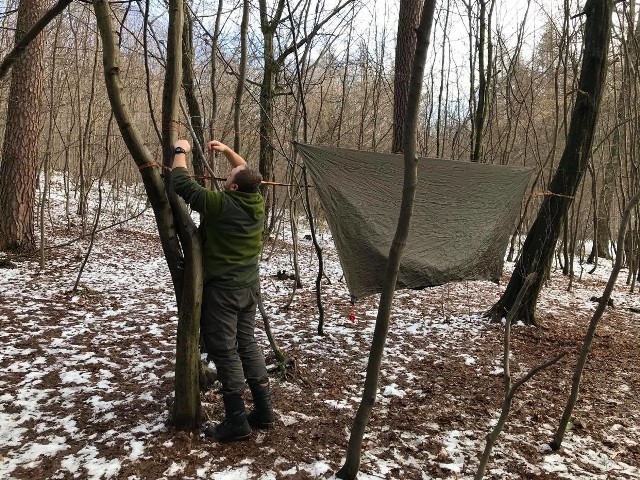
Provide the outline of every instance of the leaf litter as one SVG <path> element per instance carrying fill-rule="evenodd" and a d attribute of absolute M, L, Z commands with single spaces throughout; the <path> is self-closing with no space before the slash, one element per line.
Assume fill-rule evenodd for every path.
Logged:
<path fill-rule="evenodd" d="M 322 295 L 325 312 L 324 336 L 318 336 L 314 286 L 317 267 L 312 244 L 301 230 L 299 260 L 303 286 L 297 290 L 290 308 L 285 310 L 294 282 L 277 272 L 293 272 L 291 245 L 286 232 L 266 242 L 261 269 L 262 295 L 276 341 L 296 367 L 285 380 L 278 371 L 259 318 L 256 334 L 266 353 L 278 422 L 273 430 L 253 433 L 248 441 L 222 445 L 206 440 L 200 432 L 176 432 L 167 426 L 167 400 L 173 389 L 177 314 L 175 298 L 150 209 L 135 219 L 98 233 L 77 292 L 71 292 L 88 242 L 87 238 L 48 251 L 45 270 L 40 271 L 37 259 L 13 258 L 0 269 L 0 438 L 0 478 L 179 479 L 330 479 L 343 463 L 352 422 L 359 404 L 377 312 L 377 295 L 363 299 L 354 305 L 355 323 L 348 318 L 352 307 L 329 231 L 319 232 L 326 266 Z M 501 284 L 478 281 L 396 292 L 376 403 L 363 442 L 360 479 L 472 479 L 488 432 L 497 420 L 502 403 L 502 325 L 489 323 L 481 315 L 501 296 L 513 265 L 507 262 Z M 627 309 L 640 303 L 636 293 L 629 293 L 624 270 L 613 293 L 614 307 L 606 310 L 590 354 L 573 420 L 561 450 L 554 452 L 548 447 L 564 407 L 582 338 L 597 304 L 589 299 L 602 293 L 612 265 L 603 259 L 593 275 L 580 270 L 569 292 L 569 280 L 556 268 L 542 291 L 536 312 L 543 329 L 516 325 L 512 330 L 511 368 L 515 379 L 565 349 L 572 353 L 564 360 L 534 377 L 517 393 L 508 422 L 495 447 L 485 477 L 493 479 L 640 479 L 640 360 L 637 346 L 640 318 Z M 56 176 L 48 203 L 47 245 L 64 245 L 80 235 L 81 228 L 66 216 L 61 178 Z M 219 421 L 224 413 L 219 392 L 215 388 L 201 395 L 205 423 Z M 137 204 L 126 198 L 126 210 L 115 205 L 101 216 L 105 226 L 144 209 L 144 197 Z"/>

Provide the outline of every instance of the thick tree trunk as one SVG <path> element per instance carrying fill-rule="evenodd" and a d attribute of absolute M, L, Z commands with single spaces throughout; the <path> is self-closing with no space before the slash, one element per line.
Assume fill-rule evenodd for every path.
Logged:
<path fill-rule="evenodd" d="M 402 151 L 404 120 L 406 115 L 412 62 L 416 46 L 416 30 L 420 16 L 421 0 L 401 0 L 400 3 L 397 39 L 395 54 L 394 93 L 394 117 L 392 147 L 391 151 L 395 153 Z"/>
<path fill-rule="evenodd" d="M 0 167 L 0 250 L 23 251 L 32 251 L 36 250 L 34 221 L 38 166 L 38 139 L 40 128 L 40 116 L 43 87 L 42 79 L 43 75 L 42 62 L 44 47 L 44 35 L 38 35 L 29 44 L 15 62 L 11 77 L 6 128 Z M 21 0 L 19 5 L 15 39 L 17 45 L 24 35 L 40 18 L 44 9 L 44 0 Z"/>
<path fill-rule="evenodd" d="M 584 51 L 576 101 L 573 108 L 567 142 L 560 162 L 549 187 L 550 194 L 546 196 L 524 243 L 521 256 L 515 266 L 513 274 L 503 296 L 492 308 L 488 314 L 495 318 L 500 318 L 510 311 L 526 277 L 531 273 L 536 273 L 536 279 L 526 293 L 518 313 L 514 318 L 529 324 L 535 324 L 535 310 L 539 293 L 549 270 L 557 240 L 561 232 L 562 224 L 587 168 L 603 89 L 605 81 L 611 29 L 611 19 L 613 4 L 611 0 L 588 0 L 583 11 L 587 18 L 584 33 Z"/>

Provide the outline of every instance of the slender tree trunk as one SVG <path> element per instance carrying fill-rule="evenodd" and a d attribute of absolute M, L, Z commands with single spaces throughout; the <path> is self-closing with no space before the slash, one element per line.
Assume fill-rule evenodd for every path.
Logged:
<path fill-rule="evenodd" d="M 352 427 L 345 463 L 335 475 L 342 479 L 355 479 L 359 469 L 363 437 L 376 397 L 381 363 L 388 330 L 393 297 L 403 251 L 409 232 L 417 181 L 416 131 L 421 90 L 431 29 L 435 7 L 435 0 L 425 0 L 417 36 L 417 44 L 412 68 L 407 111 L 404 128 L 404 171 L 403 194 L 397 228 L 392 244 L 386 269 L 384 286 L 382 291 L 367 369 L 363 396 Z"/>
<path fill-rule="evenodd" d="M 243 12 L 240 30 L 240 47 L 241 52 L 237 83 L 234 101 L 234 150 L 241 153 L 241 123 L 242 101 L 246 81 L 247 65 L 247 54 L 249 11 L 250 4 L 248 0 L 244 0 L 243 5 Z"/>
<path fill-rule="evenodd" d="M 478 64 L 478 99 L 476 105 L 476 109 L 473 121 L 474 125 L 473 150 L 471 160 L 475 162 L 479 162 L 483 160 L 483 148 L 485 124 L 486 125 L 493 66 L 493 50 L 491 36 L 491 20 L 494 4 L 493 0 L 489 0 L 491 4 L 487 15 L 487 0 L 480 0 L 480 9 L 478 23 L 478 42 L 477 46 Z"/>
<path fill-rule="evenodd" d="M 536 280 L 529 289 L 515 318 L 529 324 L 535 324 L 535 308 L 539 294 L 550 267 L 555 247 L 566 215 L 581 182 L 588 164 L 603 89 L 605 81 L 611 29 L 611 17 L 613 5 L 612 0 L 588 0 L 584 8 L 584 13 L 587 17 L 584 34 L 584 50 L 578 92 L 573 109 L 567 142 L 560 162 L 549 187 L 551 193 L 544 198 L 536 219 L 524 243 L 521 256 L 516 264 L 511 278 L 503 296 L 492 308 L 489 313 L 493 318 L 505 316 L 512 308 L 517 295 L 529 273 L 536 273 Z"/>
<path fill-rule="evenodd" d="M 596 257 L 611 259 L 610 247 L 611 239 L 611 213 L 610 208 L 614 204 L 615 180 L 618 170 L 622 164 L 622 157 L 626 154 L 628 124 L 626 120 L 630 114 L 627 107 L 631 97 L 631 86 L 634 74 L 633 63 L 637 57 L 637 40 L 634 23 L 636 0 L 625 2 L 625 20 L 622 24 L 621 47 L 624 54 L 620 57 L 621 65 L 621 83 L 615 106 L 616 112 L 616 123 L 610 154 L 606 157 L 603 169 L 602 184 L 597 197 L 597 208 L 594 218 L 594 227 L 595 231 L 593 249 L 589 258 L 589 263 L 597 263 Z"/>
<path fill-rule="evenodd" d="M 210 79 L 211 97 L 211 112 L 209 126 L 209 135 L 211 139 L 217 138 L 215 129 L 217 120 L 218 104 L 217 79 L 218 63 L 217 58 L 218 42 L 222 13 L 222 9 L 224 4 L 224 0 L 218 0 L 218 4 L 215 23 L 214 32 L 212 36 L 211 53 L 211 75 Z"/>
<path fill-rule="evenodd" d="M 61 25 L 61 16 L 56 23 L 52 49 L 49 88 L 49 97 L 50 102 L 49 109 L 49 121 L 47 134 L 46 149 L 43 166 L 44 181 L 41 194 L 39 221 L 40 225 L 40 269 L 45 269 L 45 213 L 50 184 L 50 167 L 52 154 L 53 134 L 55 121 L 58 109 L 54 99 L 56 82 L 58 78 L 58 73 L 56 67 L 56 62 Z"/>
<path fill-rule="evenodd" d="M 321 283 L 324 272 L 324 262 L 322 249 L 318 241 L 316 233 L 316 228 L 313 215 L 312 215 L 308 181 L 305 164 L 303 164 L 302 173 L 304 184 L 304 206 L 305 204 L 312 239 L 316 256 L 318 260 L 318 270 L 315 284 L 316 304 L 318 308 L 319 319 L 318 324 L 318 335 L 323 336 L 324 314 L 324 308 L 322 302 L 322 296 Z M 300 118 L 302 123 L 302 138 L 305 143 L 308 141 L 308 120 L 302 69 L 306 70 L 305 59 L 307 58 L 306 51 L 301 62 L 296 49 L 293 53 L 295 60 L 298 97 L 297 115 L 295 116 Z M 287 0 L 288 15 L 291 21 L 291 25 L 293 33 L 294 44 L 298 44 L 296 36 L 292 13 L 289 2 Z M 295 284 L 297 285 L 299 281 L 299 272 L 296 272 Z M 292 166 L 293 171 L 295 168 L 295 160 Z M 297 242 L 297 238 L 293 240 Z"/>
<path fill-rule="evenodd" d="M 197 143 L 204 148 L 204 130 L 202 114 L 196 95 L 196 89 L 194 77 L 194 58 L 193 35 L 193 22 L 190 16 L 188 7 L 185 3 L 184 8 L 184 27 L 182 33 L 182 85 L 185 93 L 185 97 L 189 114 L 191 127 L 195 136 L 192 142 Z M 195 147 L 192 151 L 192 165 L 198 182 L 202 185 L 207 185 L 204 179 L 205 171 L 205 165 L 206 160 L 201 153 L 201 149 Z"/>
<path fill-rule="evenodd" d="M 438 91 L 437 114 L 436 119 L 436 158 L 441 158 L 444 142 L 444 133 L 446 129 L 446 122 L 444 118 L 446 115 L 446 99 L 444 94 L 447 87 L 447 74 L 445 74 L 445 61 L 450 60 L 446 47 L 449 45 L 446 35 L 443 35 L 442 41 L 441 62 L 440 68 L 442 73 L 440 77 L 440 81 Z M 449 28 L 450 0 L 448 0 L 447 5 L 444 22 L 442 27 L 445 32 Z"/>
<path fill-rule="evenodd" d="M 337 120 L 338 128 L 336 139 L 336 147 L 339 148 L 342 140 L 343 120 L 349 97 L 349 85 L 347 84 L 347 80 L 350 64 L 350 58 L 353 29 L 353 22 L 350 25 L 347 43 L 346 56 L 345 60 L 341 86 L 342 92 L 339 99 L 340 103 L 339 115 Z"/>
<path fill-rule="evenodd" d="M 607 303 L 610 297 L 616 282 L 622 263 L 626 230 L 633 210 L 640 199 L 640 192 L 631 198 L 622 216 L 617 241 L 617 251 L 615 263 L 606 286 L 597 308 L 593 315 L 586 333 L 573 377 L 571 392 L 569 396 L 557 431 L 551 444 L 552 449 L 556 450 L 560 448 L 563 440 L 566 429 L 578 397 L 580 384 L 583 372 L 599 321 L 607 307 Z"/>

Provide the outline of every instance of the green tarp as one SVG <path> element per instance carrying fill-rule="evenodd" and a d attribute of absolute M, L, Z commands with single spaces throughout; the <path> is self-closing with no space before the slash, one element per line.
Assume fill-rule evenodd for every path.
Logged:
<path fill-rule="evenodd" d="M 418 182 L 409 238 L 404 251 L 396 288 L 420 288 L 463 280 L 499 280 L 507 245 L 520 212 L 521 204 L 532 169 L 425 158 L 420 158 L 418 164 Z M 357 297 L 381 292 L 386 263 L 396 229 L 402 196 L 404 163 L 401 155 L 352 150 L 295 143 L 296 149 L 303 158 L 326 214 L 350 293 Z"/>

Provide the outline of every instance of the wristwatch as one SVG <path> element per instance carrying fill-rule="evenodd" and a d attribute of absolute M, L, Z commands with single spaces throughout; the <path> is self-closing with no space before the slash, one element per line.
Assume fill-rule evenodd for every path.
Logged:
<path fill-rule="evenodd" d="M 174 148 L 174 155 L 179 154 L 184 154 L 186 155 L 187 153 L 185 149 L 179 146 L 178 146 Z"/>

